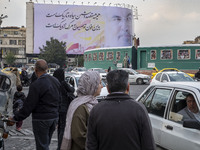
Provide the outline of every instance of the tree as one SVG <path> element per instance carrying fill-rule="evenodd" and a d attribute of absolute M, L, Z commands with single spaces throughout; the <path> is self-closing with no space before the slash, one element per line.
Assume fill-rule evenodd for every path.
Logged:
<path fill-rule="evenodd" d="M 39 58 L 42 59 L 46 60 L 48 64 L 49 63 L 55 63 L 61 66 L 62 68 L 65 65 L 66 61 L 66 51 L 65 53 L 66 42 L 62 42 L 61 40 L 61 42 L 56 39 L 55 39 L 52 37 L 51 36 L 50 41 L 46 41 L 46 46 L 42 45 L 44 46 L 41 48 L 39 46 L 40 51 L 40 55 Z"/>
<path fill-rule="evenodd" d="M 16 59 L 15 55 L 11 52 L 9 54 L 8 52 L 6 56 L 5 57 L 6 63 L 10 66 L 12 66 L 14 63 Z"/>
<path fill-rule="evenodd" d="M 75 57 L 75 61 L 77 66 L 79 67 L 83 67 L 84 65 L 84 56 L 83 55 L 79 55 Z"/>

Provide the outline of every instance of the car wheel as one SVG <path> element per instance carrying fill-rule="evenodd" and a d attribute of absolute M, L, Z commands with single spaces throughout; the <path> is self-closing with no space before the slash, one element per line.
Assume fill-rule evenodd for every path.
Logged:
<path fill-rule="evenodd" d="M 143 79 L 139 78 L 138 80 L 137 78 L 137 84 L 141 85 L 142 83 L 143 85 Z"/>

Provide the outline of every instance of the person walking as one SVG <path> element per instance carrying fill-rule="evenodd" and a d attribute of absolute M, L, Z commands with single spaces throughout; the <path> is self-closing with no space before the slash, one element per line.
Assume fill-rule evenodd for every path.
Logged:
<path fill-rule="evenodd" d="M 58 146 L 57 150 L 60 150 L 60 148 L 62 141 L 65 127 L 66 123 L 66 117 L 68 108 L 71 102 L 75 97 L 73 93 L 74 93 L 75 90 L 74 87 L 70 86 L 64 79 L 65 79 L 64 70 L 65 69 L 59 68 L 58 69 L 54 71 L 53 76 L 57 78 L 61 84 L 61 90 L 62 98 L 61 103 L 59 107 L 59 117 L 57 129 L 58 142 Z"/>
<path fill-rule="evenodd" d="M 78 97 L 72 101 L 69 107 L 67 114 L 66 125 L 64 134 L 61 147 L 61 150 L 85 150 L 86 137 L 87 131 L 87 125 L 89 114 L 94 105 L 95 105 L 99 102 L 96 100 L 96 96 L 100 95 L 101 89 L 103 87 L 101 83 L 101 80 L 99 72 L 93 71 L 87 71 L 83 74 L 82 74 L 79 80 L 77 92 Z"/>
<path fill-rule="evenodd" d="M 200 78 L 200 66 L 198 72 L 195 73 L 195 77 L 199 82 Z"/>
<path fill-rule="evenodd" d="M 15 73 L 16 79 L 16 86 L 21 85 L 20 74 L 17 68 L 15 68 L 11 71 L 14 75 Z"/>
<path fill-rule="evenodd" d="M 111 70 L 111 68 L 110 65 L 107 72 L 110 72 Z"/>
<path fill-rule="evenodd" d="M 38 78 L 38 79 L 31 84 L 29 88 L 29 92 L 24 104 L 23 108 L 11 118 L 11 120 L 20 121 L 24 120 L 26 118 L 32 113 L 32 124 L 34 136 L 35 137 L 36 147 L 37 150 L 49 150 L 49 147 L 53 133 L 56 127 L 58 120 L 58 113 L 59 105 L 61 97 L 60 90 L 60 84 L 58 80 L 54 77 L 47 74 L 46 71 L 48 67 L 46 61 L 42 59 L 38 59 L 35 65 L 35 72 Z"/>
<path fill-rule="evenodd" d="M 22 92 L 22 85 L 17 85 L 17 90 L 14 95 L 13 106 L 13 114 L 16 114 L 23 106 L 24 102 L 26 98 L 25 94 Z M 19 121 L 17 122 L 16 123 L 16 130 L 19 131 L 20 131 L 23 123 L 23 121 Z"/>
<path fill-rule="evenodd" d="M 129 91 L 128 74 L 125 70 L 113 70 L 108 73 L 106 78 L 107 80 L 107 89 L 110 94 L 106 97 L 105 101 L 103 101 L 94 106 L 90 113 L 88 125 L 88 129 L 86 146 L 86 150 L 154 150 L 155 148 L 150 121 L 146 108 L 140 103 L 135 101 L 128 95 Z"/>
<path fill-rule="evenodd" d="M 24 69 L 23 67 L 21 74 L 21 78 L 22 86 L 27 86 L 29 81 L 28 74 L 25 67 Z"/>

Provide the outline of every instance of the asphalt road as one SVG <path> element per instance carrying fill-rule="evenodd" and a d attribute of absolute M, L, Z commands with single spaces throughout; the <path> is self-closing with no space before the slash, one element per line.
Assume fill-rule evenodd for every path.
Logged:
<path fill-rule="evenodd" d="M 6 139 L 5 140 L 5 149 L 8 150 L 35 150 L 35 142 L 33 134 L 30 132 L 32 132 L 32 128 L 31 117 L 29 117 L 23 121 L 22 132 L 19 132 L 15 130 L 15 125 L 9 128 L 10 133 L 8 138 Z M 140 93 L 144 91 L 148 85 L 135 85 L 135 84 L 130 86 L 130 94 L 132 98 L 136 99 L 140 94 Z M 57 133 L 55 130 L 53 137 L 51 141 L 50 150 L 56 150 L 57 146 Z M 28 92 L 28 88 L 24 88 L 23 91 L 26 95 Z"/>

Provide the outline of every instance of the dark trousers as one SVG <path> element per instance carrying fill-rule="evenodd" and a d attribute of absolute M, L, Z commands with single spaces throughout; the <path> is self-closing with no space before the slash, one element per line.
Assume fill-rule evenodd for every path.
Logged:
<path fill-rule="evenodd" d="M 35 137 L 36 147 L 37 150 L 49 150 L 49 147 L 53 133 L 55 130 L 58 120 L 59 119 L 52 119 L 48 120 L 42 120 L 44 121 L 36 120 L 32 120 L 32 124 L 34 136 Z"/>
<path fill-rule="evenodd" d="M 16 122 L 16 127 L 17 129 L 22 127 L 23 121 L 20 121 Z"/>
<path fill-rule="evenodd" d="M 59 114 L 58 127 L 58 131 L 57 129 L 58 135 L 58 146 L 57 150 L 61 150 L 60 149 L 61 146 L 64 133 L 66 122 L 66 116 L 67 112 L 60 112 Z"/>

